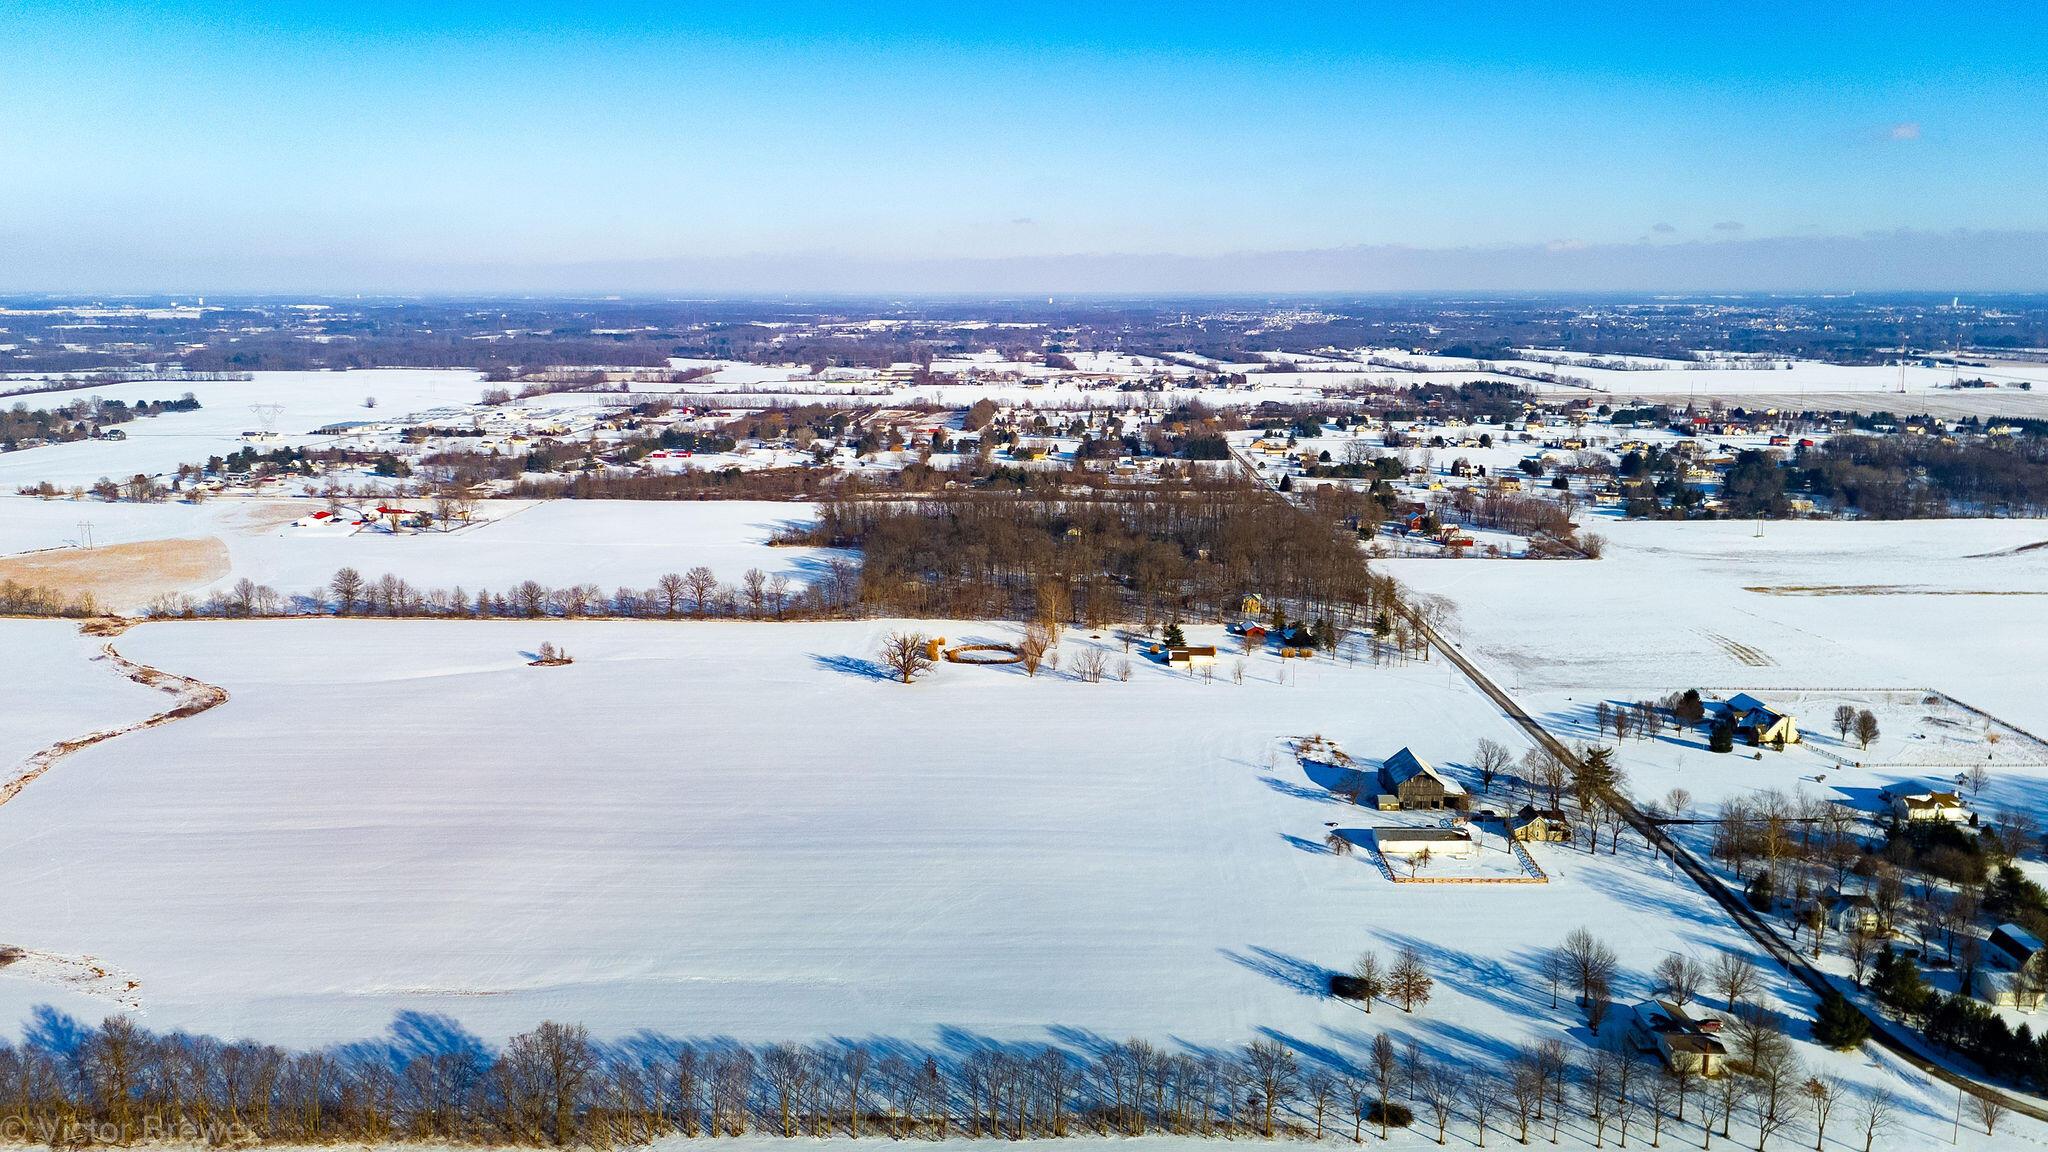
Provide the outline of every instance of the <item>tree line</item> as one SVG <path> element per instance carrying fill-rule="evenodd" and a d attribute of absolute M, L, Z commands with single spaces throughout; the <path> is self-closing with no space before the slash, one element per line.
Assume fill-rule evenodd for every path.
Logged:
<path fill-rule="evenodd" d="M 154 1033 L 119 1015 L 93 1028 L 47 1013 L 20 1044 L 0 1041 L 0 1133 L 20 1142 L 121 1144 L 181 1138 L 219 1144 L 392 1143 L 614 1147 L 677 1137 L 1045 1138 L 1161 1135 L 1364 1140 L 1415 1125 L 1441 1145 L 1453 1130 L 1525 1145 L 1569 1131 L 1599 1143 L 1640 1133 L 1654 1144 L 1685 1125 L 1698 1129 L 1706 1148 L 1741 1124 L 1757 1135 L 1757 1148 L 1803 1124 L 1823 1140 L 1831 1124 L 1867 1150 L 1901 1120 L 1902 1105 L 1887 1089 L 1855 1093 L 1832 1075 L 1807 1075 L 1766 1013 L 1741 1016 L 1729 1029 L 1735 1072 L 1712 1080 L 1661 1072 L 1619 1043 L 1579 1050 L 1553 1038 L 1513 1048 L 1498 1057 L 1452 1060 L 1382 1031 L 1352 1060 L 1262 1037 L 1241 1047 L 1161 1047 L 1142 1039 L 1095 1043 L 1082 1052 L 1054 1045 L 982 1042 L 961 1053 L 890 1040 L 761 1045 L 675 1040 L 644 1033 L 614 1044 L 595 1041 L 582 1026 L 546 1022 L 494 1050 L 442 1018 L 403 1013 L 387 1038 L 303 1051 L 183 1032 Z M 1972 1117 L 1992 1132 L 2005 1114 L 1988 1100 Z"/>

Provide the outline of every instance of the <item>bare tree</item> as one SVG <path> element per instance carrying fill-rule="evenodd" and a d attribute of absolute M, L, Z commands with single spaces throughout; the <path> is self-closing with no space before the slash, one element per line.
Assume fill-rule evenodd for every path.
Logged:
<path fill-rule="evenodd" d="M 701 617 L 705 615 L 709 606 L 712 594 L 718 583 L 715 573 L 708 567 L 699 565 L 691 568 L 683 575 L 683 580 L 692 598 L 692 610 L 694 615 Z"/>
<path fill-rule="evenodd" d="M 1417 1060 L 1411 1088 L 1423 1101 L 1436 1127 L 1436 1141 L 1440 1146 L 1445 1144 L 1448 1125 L 1454 1116 L 1457 1102 L 1465 1092 L 1463 1080 L 1454 1070 L 1427 1058 Z"/>
<path fill-rule="evenodd" d="M 1992 1091 L 1984 1090 L 1971 1092 L 1971 1110 L 1975 1119 L 1983 1125 L 1987 1136 L 1995 1135 L 1996 1128 L 2009 1113 L 2010 1109 L 1999 1095 Z"/>
<path fill-rule="evenodd" d="M 1808 1102 L 1808 1109 L 1813 1118 L 1815 1129 L 1815 1151 L 1820 1152 L 1824 1144 L 1826 1127 L 1832 1113 L 1844 1094 L 1845 1086 L 1838 1076 L 1826 1073 L 1811 1077 L 1802 1085 L 1801 1090 Z"/>
<path fill-rule="evenodd" d="M 351 567 L 344 567 L 337 570 L 329 583 L 336 603 L 336 609 L 339 614 L 346 615 L 350 614 L 361 596 L 364 586 L 364 582 L 360 574 Z"/>
<path fill-rule="evenodd" d="M 1401 1067 L 1395 1044 L 1386 1034 L 1382 1033 L 1374 1038 L 1370 1047 L 1370 1067 L 1378 1093 L 1378 1106 L 1382 1141 L 1388 1137 L 1392 1099 L 1397 1086 Z"/>
<path fill-rule="evenodd" d="M 1892 1129 L 1897 1121 L 1897 1098 L 1891 1089 L 1882 1087 L 1875 1089 L 1863 1098 L 1857 1111 L 1857 1123 L 1864 1137 L 1863 1152 L 1871 1152 L 1877 1139 Z"/>
<path fill-rule="evenodd" d="M 1720 994 L 1727 1009 L 1733 1013 L 1755 991 L 1758 978 L 1756 967 L 1748 955 L 1732 951 L 1724 951 L 1717 958 L 1712 971 L 1713 988 Z"/>
<path fill-rule="evenodd" d="M 1414 947 L 1403 947 L 1388 975 L 1388 995 L 1399 1003 L 1405 1013 L 1429 1002 L 1434 981 L 1428 974 L 1421 955 Z"/>
<path fill-rule="evenodd" d="M 880 652 L 884 665 L 904 684 L 910 684 L 915 677 L 933 666 L 930 650 L 930 639 L 920 632 L 891 632 L 881 646 Z"/>
<path fill-rule="evenodd" d="M 1045 661 L 1046 654 L 1051 645 L 1050 636 L 1042 625 L 1034 623 L 1027 627 L 1025 634 L 1018 646 L 1020 662 L 1028 677 L 1035 677 Z"/>
<path fill-rule="evenodd" d="M 1580 1002 L 1591 1012 L 1593 990 L 1609 988 L 1618 969 L 1618 959 L 1612 948 L 1597 939 L 1584 927 L 1569 932 L 1558 949 L 1564 958 L 1564 969 L 1576 987 Z"/>
<path fill-rule="evenodd" d="M 747 602 L 750 615 L 759 618 L 765 613 L 767 577 L 759 568 L 750 568 L 743 575 L 741 585 Z"/>
<path fill-rule="evenodd" d="M 1481 789 L 1482 794 L 1490 791 L 1497 777 L 1505 773 L 1513 762 L 1512 754 L 1507 747 L 1489 738 L 1482 738 L 1477 744 L 1473 757 L 1473 765 L 1480 775 Z"/>
<path fill-rule="evenodd" d="M 1706 977 L 1704 967 L 1689 954 L 1671 953 L 1658 962 L 1652 974 L 1652 986 L 1655 993 L 1670 1000 L 1677 1006 L 1683 1008 L 1695 998 Z"/>
<path fill-rule="evenodd" d="M 1853 913 L 1853 919 L 1845 940 L 1844 950 L 1852 965 L 1853 983 L 1858 987 L 1862 986 L 1866 971 L 1882 945 L 1879 936 L 1867 928 L 1861 915 Z"/>
<path fill-rule="evenodd" d="M 1379 957 L 1374 952 L 1364 952 L 1354 963 L 1352 973 L 1356 988 L 1368 1014 L 1375 999 L 1388 994 L 1388 976 L 1382 969 Z"/>
<path fill-rule="evenodd" d="M 1833 725 L 1838 734 L 1839 739 L 1846 741 L 1850 733 L 1854 728 L 1856 723 L 1857 711 L 1852 705 L 1842 704 L 1836 707 L 1833 714 Z"/>
<path fill-rule="evenodd" d="M 655 589 L 666 616 L 673 617 L 679 614 L 682 603 L 688 587 L 682 575 L 675 573 L 666 573 L 657 580 Z"/>
<path fill-rule="evenodd" d="M 1855 733 L 1860 748 L 1866 750 L 1880 735 L 1879 724 L 1874 714 L 1867 709 L 1859 712 L 1856 718 Z"/>
<path fill-rule="evenodd" d="M 1317 1065 L 1302 1078 L 1302 1094 L 1309 1107 L 1313 1121 L 1315 1140 L 1320 1141 L 1324 1138 L 1326 1116 L 1336 1095 L 1338 1086 L 1334 1076 L 1326 1069 Z"/>
<path fill-rule="evenodd" d="M 1274 1136 L 1276 1109 L 1286 1100 L 1293 1097 L 1298 1076 L 1298 1064 L 1292 1052 L 1277 1042 L 1261 1039 L 1250 1044 L 1245 1051 L 1243 1063 L 1247 1073 L 1259 1093 L 1263 1119 L 1262 1133 L 1269 1139 Z"/>
<path fill-rule="evenodd" d="M 1491 1069 L 1477 1068 L 1461 1079 L 1465 1089 L 1466 1104 L 1474 1122 L 1478 1148 L 1485 1148 L 1489 1119 L 1504 1104 L 1504 1090 L 1501 1081 Z"/>

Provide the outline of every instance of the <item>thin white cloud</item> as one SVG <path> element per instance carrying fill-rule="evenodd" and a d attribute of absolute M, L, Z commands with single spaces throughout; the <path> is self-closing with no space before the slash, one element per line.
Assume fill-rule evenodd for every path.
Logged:
<path fill-rule="evenodd" d="M 1918 122 L 1902 122 L 1892 126 L 1889 130 L 1889 138 L 1896 141 L 1910 141 L 1920 139 L 1922 130 Z"/>
<path fill-rule="evenodd" d="M 1712 229 L 1718 232 L 1730 233 L 1742 231 L 1745 226 L 1741 221 L 1720 221 L 1713 224 Z"/>

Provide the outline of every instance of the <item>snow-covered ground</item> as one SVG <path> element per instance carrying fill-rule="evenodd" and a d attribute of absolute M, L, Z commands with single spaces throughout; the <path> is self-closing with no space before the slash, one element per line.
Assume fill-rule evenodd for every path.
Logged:
<path fill-rule="evenodd" d="M 1512 693 L 1722 685 L 1736 690 L 1931 687 L 2041 735 L 2048 735 L 2048 699 L 2021 669 L 2040 667 L 2048 645 L 2048 548 L 2029 548 L 2048 539 L 2048 524 L 2021 520 L 1865 522 L 1807 521 L 1769 523 L 1759 538 L 1755 521 L 1634 522 L 1616 520 L 1593 525 L 1608 543 L 1602 560 L 1535 565 L 1487 562 L 1389 561 L 1387 570 L 1417 589 L 1447 595 L 1460 605 L 1459 631 L 1473 652 Z"/>
<path fill-rule="evenodd" d="M 608 593 L 620 586 L 643 590 L 664 574 L 707 565 L 726 583 L 735 583 L 751 567 L 805 584 L 823 560 L 819 549 L 768 547 L 769 536 L 788 523 L 809 520 L 810 505 L 766 502 L 485 501 L 478 506 L 478 523 L 451 533 L 423 532 L 395 535 L 376 527 L 350 533 L 294 527 L 294 522 L 326 506 L 313 500 L 218 499 L 206 503 L 112 504 L 0 496 L 0 556 L 84 544 L 87 531 L 96 546 L 158 539 L 215 537 L 226 543 L 232 566 L 228 575 L 184 590 L 200 596 L 245 577 L 288 594 L 303 594 L 324 583 L 343 565 L 372 577 L 393 574 L 421 588 L 503 589 L 528 578 L 550 586 L 595 583 Z M 133 611 L 147 604 L 112 604 L 115 610 Z"/>
<path fill-rule="evenodd" d="M 177 398 L 188 391 L 198 399 L 202 409 L 134 420 L 121 426 L 125 441 L 77 441 L 0 454 L 0 492 L 46 481 L 61 487 L 89 486 L 102 476 L 121 482 L 136 474 L 154 476 L 250 446 L 240 434 L 265 426 L 252 405 L 283 405 L 274 418 L 279 439 L 258 449 L 326 442 L 312 431 L 341 422 L 392 419 L 395 415 L 458 403 L 476 403 L 483 387 L 478 373 L 465 370 L 374 369 L 345 372 L 263 372 L 246 381 L 132 383 L 22 396 L 5 401 L 41 409 L 92 396 L 136 402 Z M 370 397 L 376 400 L 375 408 L 364 407 Z"/>
<path fill-rule="evenodd" d="M 1326 833 L 1402 821 L 1337 800 L 1344 778 L 1290 754 L 1288 738 L 1324 734 L 1369 769 L 1404 744 L 1456 773 L 1479 737 L 1525 746 L 1510 724 L 1440 662 L 1389 668 L 1335 661 L 1252 657 L 1242 685 L 1225 668 L 1209 683 L 1134 656 L 1129 682 L 946 664 L 913 687 L 881 679 L 869 661 L 890 624 L 467 624 L 321 620 L 141 625 L 117 642 L 131 656 L 224 685 L 233 698 L 208 714 L 82 751 L 0 810 L 0 859 L 36 861 L 9 881 L 7 941 L 55 957 L 85 957 L 131 981 L 144 1023 L 305 1044 L 378 1034 L 400 1010 L 439 1012 L 491 1041 L 550 1017 L 588 1022 L 600 1036 L 883 1037 L 956 1048 L 990 1038 L 1088 1046 L 1128 1035 L 1199 1047 L 1277 1036 L 1313 1060 L 1357 1061 L 1380 1030 L 1415 1037 L 1452 1060 L 1492 1062 L 1529 1039 L 1586 1037 L 1569 1004 L 1555 1009 L 1535 959 L 1572 926 L 1589 925 L 1622 954 L 1621 999 L 1642 995 L 1649 968 L 1668 951 L 1747 948 L 1701 894 L 1633 846 L 1614 856 L 1536 845 L 1548 885 L 1393 884 L 1362 854 L 1332 855 Z M 1319 991 L 1363 949 L 1422 948 L 1438 982 L 1432 1002 L 1410 1016 L 1383 1005 L 1370 1016 Z M 1810 1062 L 1906 1094 L 1912 1131 L 1934 1130 L 1945 1096 L 1891 1060 L 1800 1046 Z M 110 998 L 0 971 L 0 1019 L 21 1023 L 38 1004 L 90 1020 L 118 1007 Z M 1766 993 L 1802 1036 L 1808 997 L 1774 976 Z M 577 663 L 543 670 L 525 662 L 542 640 L 566 646 Z M 954 641 L 1003 636 L 990 625 L 949 625 Z M 1090 637 L 1068 633 L 1067 666 Z"/>
<path fill-rule="evenodd" d="M 59 741 L 146 718 L 168 706 L 167 696 L 127 680 L 98 655 L 101 642 L 81 635 L 75 622 L 60 620 L 6 620 L 0 627 L 0 787 L 13 778 L 15 766 L 33 753 Z"/>
<path fill-rule="evenodd" d="M 1810 743 L 1790 752 L 1709 754 L 1696 734 L 1622 743 L 1619 756 L 1643 799 L 1682 786 L 1705 803 L 1766 787 L 1811 791 L 1860 803 L 1885 784 L 1905 778 L 1949 780 L 1971 763 L 1983 762 L 1994 775 L 1983 808 L 2048 804 L 2048 771 L 2040 738 L 2048 738 L 2048 706 L 2032 673 L 2048 656 L 2048 550 L 2029 546 L 2048 538 L 2039 521 L 1771 522 L 1760 539 L 1753 522 L 1612 522 L 1598 527 L 1609 539 L 1603 560 L 1531 563 L 1389 560 L 1385 567 L 1412 587 L 1448 596 L 1459 605 L 1455 634 L 1499 683 L 1556 732 L 1590 740 L 1598 702 L 1654 699 L 1692 686 L 1721 697 L 1745 690 L 1799 716 Z M 1884 735 L 1867 751 L 1833 733 L 1830 718 L 1837 703 L 1872 709 Z M 1943 694 L 2000 720 L 1998 742 L 1985 740 L 1986 719 L 1948 703 L 1924 704 L 1928 692 Z"/>
<path fill-rule="evenodd" d="M 1135 654 L 1129 683 L 950 664 L 909 688 L 877 678 L 869 661 L 888 624 L 454 624 L 327 621 L 143 625 L 119 641 L 130 656 L 225 686 L 231 702 L 203 716 L 81 752 L 0 811 L 0 857 L 42 860 L 35 882 L 11 893 L 7 927 L 25 946 L 103 957 L 138 977 L 149 1022 L 308 1042 L 374 1033 L 400 1008 L 444 1011 L 492 1037 L 552 1014 L 585 1020 L 601 1032 L 715 1030 L 754 1038 L 872 1034 L 927 1040 L 946 1029 L 1041 1040 L 1071 1029 L 1235 1043 L 1262 1026 L 1345 1045 L 1365 1035 L 1357 1010 L 1308 993 L 1363 948 L 1425 942 L 1439 958 L 1440 1001 L 1402 1025 L 1451 1046 L 1484 1047 L 1568 1027 L 1562 1015 L 1533 1011 L 1532 952 L 1578 921 L 1606 926 L 1642 972 L 1667 948 L 1738 944 L 1695 892 L 1641 859 L 1544 850 L 1555 882 L 1537 887 L 1390 885 L 1362 855 L 1335 857 L 1321 845 L 1330 827 L 1367 828 L 1387 818 L 1334 800 L 1330 772 L 1297 765 L 1283 741 L 1322 732 L 1370 765 L 1404 745 L 1439 763 L 1462 762 L 1480 735 L 1515 742 L 1512 727 L 1446 667 L 1303 662 L 1255 656 L 1243 684 L 1178 675 Z M 0 1016 L 17 1020 L 51 990 L 0 979 Z M 525 662 L 542 640 L 568 647 L 577 664 L 541 670 Z M 948 625 L 955 641 L 994 629 Z"/>

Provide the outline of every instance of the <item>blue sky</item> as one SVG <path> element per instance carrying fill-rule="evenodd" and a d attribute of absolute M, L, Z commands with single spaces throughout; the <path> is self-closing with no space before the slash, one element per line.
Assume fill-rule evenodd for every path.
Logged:
<path fill-rule="evenodd" d="M 1029 260 L 1099 254 L 1203 256 L 1380 246 L 1571 250 L 1917 231 L 2047 229 L 2048 14 L 2041 5 L 1565 4 L 1000 4 L 28 4 L 0 3 L 0 288 L 289 285 L 295 268 L 311 287 L 343 270 L 371 287 L 432 283 L 437 269 L 687 262 L 802 269 L 801 261 Z"/>

